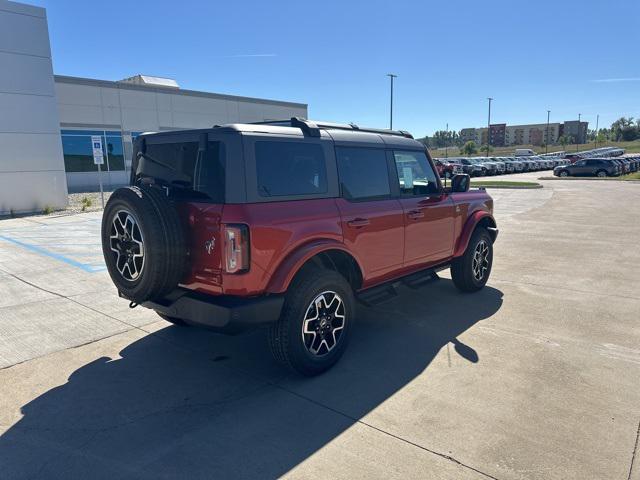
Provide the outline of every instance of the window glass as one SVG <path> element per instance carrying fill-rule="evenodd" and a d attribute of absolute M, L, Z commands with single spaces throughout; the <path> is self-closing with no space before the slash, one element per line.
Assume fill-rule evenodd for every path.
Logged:
<path fill-rule="evenodd" d="M 198 152 L 199 145 L 198 142 L 180 142 L 176 143 L 167 143 L 159 144 L 147 143 L 144 158 L 144 171 L 145 175 L 162 179 L 171 184 L 178 185 L 189 188 L 193 186 L 193 178 Z"/>
<path fill-rule="evenodd" d="M 435 173 L 431 167 L 424 152 L 410 151 L 394 151 L 394 157 L 400 185 L 400 190 L 403 195 L 411 195 L 418 196 L 427 195 L 438 191 L 438 186 Z"/>
<path fill-rule="evenodd" d="M 175 187 L 183 187 L 172 189 L 172 194 L 180 198 L 189 199 L 196 199 L 211 202 L 220 203 L 224 202 L 225 194 L 225 150 L 223 142 L 208 142 L 206 150 L 199 150 L 199 142 L 181 142 L 156 144 L 147 142 L 145 154 L 138 160 L 136 175 L 144 177 L 152 177 L 164 184 L 168 184 Z"/>
<path fill-rule="evenodd" d="M 343 196 L 348 199 L 356 199 L 380 197 L 386 197 L 390 195 L 389 177 L 385 150 L 366 148 L 336 147 L 336 153 L 339 177 Z"/>
<path fill-rule="evenodd" d="M 76 136 L 62 135 L 62 142 L 65 167 L 66 172 L 88 172 L 97 171 L 98 167 L 94 164 L 93 157 L 93 153 L 90 136 Z"/>
<path fill-rule="evenodd" d="M 292 142 L 259 141 L 255 143 L 255 151 L 258 194 L 263 197 L 319 194 L 327 192 L 327 181 L 326 168 L 323 150 L 319 144 Z"/>
<path fill-rule="evenodd" d="M 93 152 L 91 142 L 91 136 L 101 136 L 102 140 L 104 160 L 103 170 L 120 171 L 124 170 L 124 157 L 122 137 L 118 132 L 108 132 L 106 137 L 104 131 L 84 130 L 62 130 L 62 142 L 65 165 L 66 172 L 90 172 L 97 171 L 98 167 L 94 164 L 93 157 Z"/>
<path fill-rule="evenodd" d="M 225 159 L 226 155 L 225 151 L 224 144 L 220 142 L 208 142 L 207 150 L 199 152 L 199 159 L 194 180 L 194 190 L 207 198 L 207 199 L 216 203 L 223 203 L 225 198 Z"/>
<path fill-rule="evenodd" d="M 108 161 L 108 167 L 110 171 L 120 171 L 124 170 L 124 157 L 122 137 L 118 135 L 119 136 L 109 136 L 103 137 L 103 149 L 106 145 L 106 149 Z"/>

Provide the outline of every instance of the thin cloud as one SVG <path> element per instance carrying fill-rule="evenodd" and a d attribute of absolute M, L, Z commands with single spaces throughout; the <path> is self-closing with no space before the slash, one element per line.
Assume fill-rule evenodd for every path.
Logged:
<path fill-rule="evenodd" d="M 629 82 L 636 82 L 640 81 L 640 77 L 629 77 L 625 78 L 609 78 L 592 80 L 592 82 L 599 83 L 608 83 Z"/>
<path fill-rule="evenodd" d="M 223 58 L 248 58 L 269 57 L 277 57 L 277 54 L 273 53 L 261 53 L 257 54 L 240 54 L 230 55 L 222 57 Z"/>

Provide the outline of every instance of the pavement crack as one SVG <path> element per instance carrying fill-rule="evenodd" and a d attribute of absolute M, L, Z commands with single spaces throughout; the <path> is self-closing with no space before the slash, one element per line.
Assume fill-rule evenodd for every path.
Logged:
<path fill-rule="evenodd" d="M 277 384 L 271 383 L 271 385 L 297 397 L 307 401 L 315 405 L 328 410 L 345 418 L 353 422 L 364 426 L 390 437 L 424 451 L 452 462 L 462 467 L 470 470 L 492 480 L 499 480 L 498 478 L 488 473 L 482 471 L 457 459 L 454 457 L 428 448 L 417 443 L 375 426 L 357 418 L 303 395 Z"/>
<path fill-rule="evenodd" d="M 634 462 L 638 448 L 639 441 L 640 437 L 640 422 L 639 420 L 638 426 L 635 443 L 632 455 L 628 478 L 627 480 L 631 480 L 631 479 L 633 472 Z"/>
<path fill-rule="evenodd" d="M 513 284 L 517 284 L 535 286 L 543 288 L 558 290 L 563 290 L 590 295 L 594 295 L 598 296 L 607 297 L 621 298 L 633 300 L 640 300 L 640 298 L 632 296 L 598 292 L 569 288 L 565 286 L 557 285 L 545 285 L 537 283 L 532 282 L 528 282 L 509 280 L 497 278 L 495 276 L 491 279 L 494 281 Z"/>

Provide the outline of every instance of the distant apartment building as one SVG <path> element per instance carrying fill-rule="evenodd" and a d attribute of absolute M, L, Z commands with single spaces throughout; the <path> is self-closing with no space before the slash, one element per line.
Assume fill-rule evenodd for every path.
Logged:
<path fill-rule="evenodd" d="M 459 135 L 462 142 L 467 143 L 465 142 L 471 141 L 475 142 L 476 140 L 476 129 L 474 128 L 465 128 L 461 130 Z"/>
<path fill-rule="evenodd" d="M 506 124 L 493 124 L 489 126 L 489 131 L 490 145 L 495 146 L 505 146 L 505 142 Z"/>
<path fill-rule="evenodd" d="M 574 120 L 570 121 L 564 121 L 564 135 L 571 137 L 575 140 L 577 139 L 577 143 L 586 143 L 587 134 L 588 126 L 588 122 L 585 122 Z"/>
<path fill-rule="evenodd" d="M 486 127 L 484 128 L 479 128 L 474 130 L 476 130 L 475 143 L 478 145 L 483 145 L 487 144 L 488 129 Z"/>
<path fill-rule="evenodd" d="M 578 126 L 578 121 L 567 121 L 563 123 L 550 123 L 519 125 L 491 124 L 489 128 L 466 128 L 461 131 L 461 136 L 464 141 L 472 140 L 479 145 L 487 144 L 487 135 L 491 146 L 532 145 L 539 146 L 545 144 L 557 144 L 560 138 L 563 134 L 577 138 L 580 143 L 585 143 L 588 126 L 588 122 L 581 122 Z"/>
<path fill-rule="evenodd" d="M 561 134 L 560 132 L 562 124 L 558 123 L 550 123 L 549 125 L 545 124 L 515 125 L 506 127 L 505 140 L 505 145 L 534 145 L 539 146 L 543 144 L 556 144 Z M 548 130 L 548 139 L 547 136 L 547 128 Z"/>

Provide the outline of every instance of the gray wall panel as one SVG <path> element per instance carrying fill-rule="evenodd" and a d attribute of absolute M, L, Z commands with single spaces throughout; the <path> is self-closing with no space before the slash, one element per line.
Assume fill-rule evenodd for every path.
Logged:
<path fill-rule="evenodd" d="M 40 56 L 46 58 L 51 57 L 48 33 L 47 22 L 43 12 L 43 17 L 38 17 L 24 14 L 22 9 L 13 7 L 12 2 L 0 1 L 0 50 L 8 52 L 30 55 Z"/>
<path fill-rule="evenodd" d="M 9 53 L 0 51 L 0 81 L 1 91 L 5 93 L 17 93 L 39 95 L 54 96 L 54 88 L 51 79 L 53 73 L 51 69 L 51 61 L 47 58 Z"/>
<path fill-rule="evenodd" d="M 0 133 L 16 132 L 43 133 L 52 133 L 59 132 L 59 126 L 57 108 L 55 98 L 51 96 L 41 96 L 17 94 L 0 93 L 0 110 L 2 113 L 0 116 Z"/>
<path fill-rule="evenodd" d="M 51 158 L 53 153 L 56 155 L 61 155 L 61 142 L 59 132 L 47 134 L 21 133 L 0 133 L 0 173 L 4 172 L 37 171 L 46 171 L 52 169 Z M 53 170 L 60 170 L 55 164 Z"/>
<path fill-rule="evenodd" d="M 92 125 L 100 125 L 104 124 L 102 108 L 98 105 L 82 105 L 62 104 L 58 104 L 60 122 L 65 123 L 83 124 Z M 120 123 L 118 118 L 118 124 Z"/>

